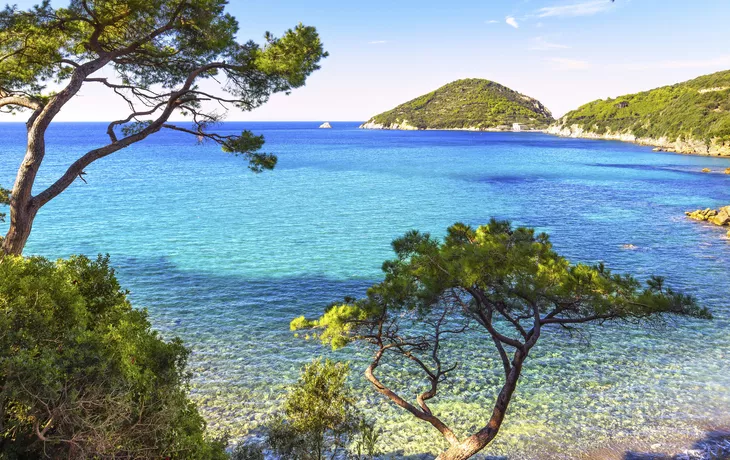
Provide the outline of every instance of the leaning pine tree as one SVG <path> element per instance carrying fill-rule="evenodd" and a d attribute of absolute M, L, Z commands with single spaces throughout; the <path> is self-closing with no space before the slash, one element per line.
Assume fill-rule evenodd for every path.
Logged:
<path fill-rule="evenodd" d="M 93 162 L 138 142 L 161 130 L 175 130 L 220 144 L 224 151 L 245 156 L 254 172 L 274 168 L 276 156 L 259 152 L 264 138 L 247 131 L 235 136 L 216 133 L 214 127 L 221 117 L 215 110 L 205 109 L 207 105 L 234 107 L 249 111 L 266 102 L 271 94 L 289 91 L 302 85 L 326 55 L 315 28 L 300 25 L 277 38 L 267 33 L 263 47 L 253 42 L 239 43 L 234 39 L 239 27 L 235 19 L 225 12 L 226 0 L 71 0 L 68 8 L 53 8 L 48 0 L 26 11 L 10 6 L 0 11 L 0 112 L 27 112 L 27 149 L 8 199 L 0 188 L 0 202 L 9 201 L 10 225 L 2 244 L 2 253 L 20 255 L 28 239 L 37 211 L 84 175 L 84 169 Z M 129 109 L 126 115 L 107 125 L 108 143 L 82 154 L 48 187 L 33 194 L 33 186 L 45 155 L 45 132 L 62 108 L 87 85 L 102 85 L 125 102 Z M 191 125 L 173 124 L 168 120 L 175 113 L 190 116 Z M 46 88 L 52 81 L 61 88 L 55 93 Z M 205 89 L 198 85 L 205 80 L 212 82 Z M 220 87 L 214 90 L 206 89 L 216 84 Z"/>
<path fill-rule="evenodd" d="M 662 278 L 652 277 L 644 285 L 632 277 L 612 273 L 602 265 L 571 264 L 555 252 L 547 236 L 528 228 L 512 228 L 508 222 L 493 221 L 476 229 L 459 223 L 450 227 L 443 242 L 414 230 L 392 243 L 398 258 L 384 263 L 385 280 L 369 288 L 366 299 L 331 305 L 319 319 L 311 320 L 300 317 L 291 322 L 292 329 L 314 329 L 324 343 L 338 348 L 356 340 L 374 346 L 374 358 L 364 373 L 376 390 L 420 420 L 434 427 L 451 446 L 437 458 L 444 460 L 467 459 L 488 446 L 499 432 L 522 371 L 532 350 L 543 335 L 582 324 L 627 321 L 639 322 L 664 314 L 710 318 L 710 314 L 690 297 L 667 288 Z M 489 417 L 479 430 L 461 438 L 427 405 L 459 367 L 443 355 L 447 341 L 474 341 L 485 347 L 492 347 L 503 367 L 503 380 Z M 412 401 L 394 391 L 394 376 L 384 379 L 376 375 L 377 368 L 389 357 L 405 359 L 421 371 L 425 389 Z"/>

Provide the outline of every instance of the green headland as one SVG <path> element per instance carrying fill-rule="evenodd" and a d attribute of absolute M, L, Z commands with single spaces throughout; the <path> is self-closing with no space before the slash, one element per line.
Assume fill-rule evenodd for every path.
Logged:
<path fill-rule="evenodd" d="M 462 79 L 450 83 L 434 91 L 400 105 L 393 109 L 375 116 L 360 126 L 366 129 L 387 129 L 420 130 L 424 129 L 501 131 L 517 129 L 515 124 L 519 124 L 521 130 L 534 130 L 545 129 L 553 120 L 551 112 L 538 100 L 522 94 L 493 81 L 482 79 Z"/>
<path fill-rule="evenodd" d="M 614 99 L 596 100 L 568 113 L 548 129 L 549 133 L 570 137 L 600 138 L 626 141 L 655 146 L 659 149 L 676 152 L 712 155 L 730 155 L 730 70 L 699 77 L 688 81 L 643 92 L 621 96 Z"/>

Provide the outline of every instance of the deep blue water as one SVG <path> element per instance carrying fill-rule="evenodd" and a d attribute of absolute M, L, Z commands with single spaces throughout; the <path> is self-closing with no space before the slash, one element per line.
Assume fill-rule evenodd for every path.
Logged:
<path fill-rule="evenodd" d="M 693 294 L 714 311 L 715 321 L 676 321 L 646 329 L 627 324 L 589 329 L 591 344 L 559 334 L 544 338 L 529 362 L 503 432 L 488 452 L 516 458 L 571 458 L 586 452 L 637 444 L 639 448 L 701 434 L 707 428 L 730 423 L 729 323 L 730 245 L 723 230 L 685 219 L 685 210 L 730 204 L 730 176 L 720 173 L 730 166 L 728 159 L 655 153 L 649 148 L 623 143 L 559 138 L 532 133 L 358 131 L 356 123 L 333 123 L 334 130 L 319 130 L 316 123 L 226 123 L 223 130 L 252 129 L 266 136 L 265 150 L 280 156 L 276 170 L 254 176 L 240 159 L 178 133 L 162 133 L 89 166 L 85 184 L 79 181 L 40 211 L 26 253 L 54 257 L 108 252 L 136 306 L 148 308 L 156 328 L 167 336 L 178 335 L 192 348 L 193 394 L 214 429 L 228 428 L 238 435 L 255 429 L 275 407 L 284 387 L 296 377 L 300 365 L 326 349 L 291 335 L 287 322 L 303 313 L 318 314 L 325 305 L 346 295 L 359 295 L 380 276 L 380 264 L 391 255 L 389 242 L 413 227 L 439 235 L 456 220 L 477 225 L 496 217 L 549 232 L 557 249 L 574 261 L 604 261 L 610 268 L 639 275 L 662 274 L 671 285 Z M 460 433 L 473 430 L 488 417 L 500 370 L 489 346 L 476 343 L 453 350 L 466 367 L 434 406 Z M 367 411 L 384 422 L 383 451 L 410 454 L 436 452 L 444 445 L 433 432 L 381 399 L 356 375 Z M 76 156 L 105 142 L 104 125 L 92 123 L 57 123 L 47 133 L 48 152 L 38 180 L 38 190 L 53 181 Z M 24 150 L 23 124 L 0 124 L 0 184 L 10 187 Z M 354 360 L 353 369 L 361 371 L 368 350 L 342 350 L 336 357 Z"/>

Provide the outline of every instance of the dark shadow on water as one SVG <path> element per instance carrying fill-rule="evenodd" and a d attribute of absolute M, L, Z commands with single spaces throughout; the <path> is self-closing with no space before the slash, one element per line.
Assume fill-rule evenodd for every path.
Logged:
<path fill-rule="evenodd" d="M 231 302 L 235 304 L 245 300 L 264 301 L 271 306 L 282 306 L 291 303 L 323 306 L 330 302 L 342 300 L 344 296 L 362 296 L 367 288 L 378 280 L 358 278 L 339 279 L 320 274 L 297 276 L 254 278 L 236 274 L 221 274 L 206 270 L 212 267 L 203 267 L 203 271 L 189 271 L 180 269 L 166 257 L 147 259 L 117 256 L 112 255 L 111 261 L 123 286 L 131 290 L 133 301 L 139 301 L 141 306 L 153 309 L 157 303 L 178 309 L 191 309 L 200 310 L 208 302 Z"/>
<path fill-rule="evenodd" d="M 681 453 L 677 454 L 646 453 L 630 451 L 625 454 L 623 460 L 730 460 L 730 431 L 723 430 L 708 432 L 704 438 L 694 443 L 692 447 Z"/>
<path fill-rule="evenodd" d="M 584 165 L 593 167 L 606 168 L 628 169 L 632 170 L 645 171 L 670 172 L 690 175 L 719 176 L 716 174 L 703 173 L 698 166 L 688 166 L 682 167 L 675 165 L 661 165 L 639 164 L 633 163 L 629 164 L 621 163 L 584 163 Z"/>
<path fill-rule="evenodd" d="M 472 180 L 475 182 L 482 183 L 505 184 L 524 184 L 538 182 L 544 180 L 544 178 L 539 176 L 533 175 L 502 175 L 500 176 L 494 176 L 478 177 Z"/>

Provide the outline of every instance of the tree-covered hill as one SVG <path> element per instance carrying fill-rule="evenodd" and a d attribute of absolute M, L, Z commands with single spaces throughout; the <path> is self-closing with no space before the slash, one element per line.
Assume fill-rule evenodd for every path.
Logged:
<path fill-rule="evenodd" d="M 688 81 L 643 92 L 621 96 L 614 99 L 596 100 L 568 113 L 550 128 L 550 132 L 566 136 L 617 139 L 658 146 L 669 150 L 687 153 L 730 155 L 730 71 L 722 71 Z"/>
<path fill-rule="evenodd" d="M 391 110 L 375 116 L 360 127 L 374 129 L 460 129 L 483 130 L 511 130 L 514 123 L 519 123 L 523 129 L 544 129 L 553 121 L 551 112 L 538 101 L 492 81 L 481 79 L 462 79 L 450 83 L 434 91 L 402 104 Z"/>

